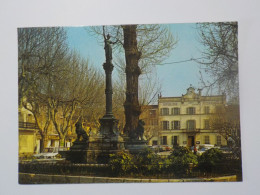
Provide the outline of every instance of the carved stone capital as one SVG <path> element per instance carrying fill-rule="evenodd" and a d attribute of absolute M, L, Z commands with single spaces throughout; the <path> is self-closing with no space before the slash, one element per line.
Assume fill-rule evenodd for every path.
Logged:
<path fill-rule="evenodd" d="M 107 62 L 103 64 L 103 67 L 106 72 L 107 73 L 111 73 L 112 72 L 114 67 L 112 63 L 107 63 Z"/>

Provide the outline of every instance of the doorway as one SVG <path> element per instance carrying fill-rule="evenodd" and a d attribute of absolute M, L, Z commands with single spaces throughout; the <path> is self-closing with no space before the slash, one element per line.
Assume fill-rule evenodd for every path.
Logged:
<path fill-rule="evenodd" d="M 172 141 L 173 146 L 177 146 L 178 144 L 178 136 L 173 136 L 173 143 Z"/>
<path fill-rule="evenodd" d="M 167 145 L 167 136 L 163 136 L 162 145 Z"/>
<path fill-rule="evenodd" d="M 195 144 L 195 140 L 194 136 L 188 136 L 188 147 L 194 146 Z"/>

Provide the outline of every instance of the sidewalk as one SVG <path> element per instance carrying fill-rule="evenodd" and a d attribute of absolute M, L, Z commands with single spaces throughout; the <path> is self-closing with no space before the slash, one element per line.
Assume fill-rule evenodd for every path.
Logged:
<path fill-rule="evenodd" d="M 57 175 L 37 174 L 23 173 L 19 173 L 19 184 L 62 184 L 89 183 L 158 183 L 179 182 L 233 182 L 237 181 L 237 175 L 219 177 L 213 178 L 204 178 L 172 179 L 149 179 L 127 178 L 118 178 L 102 177 L 80 176 Z"/>

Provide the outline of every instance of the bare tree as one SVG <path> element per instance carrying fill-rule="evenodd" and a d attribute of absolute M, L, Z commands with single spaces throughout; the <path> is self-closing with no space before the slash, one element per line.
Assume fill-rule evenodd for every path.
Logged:
<path fill-rule="evenodd" d="M 60 146 L 64 146 L 65 139 L 68 132 L 69 128 L 75 124 L 77 120 L 72 120 L 74 116 L 80 117 L 81 116 L 86 116 L 86 111 L 91 113 L 93 117 L 97 115 L 92 111 L 98 111 L 98 105 L 102 104 L 102 99 L 104 99 L 103 92 L 104 88 L 101 75 L 94 69 L 89 66 L 87 61 L 84 60 L 74 53 L 67 62 L 67 64 L 62 64 L 68 67 L 68 73 L 60 75 L 60 80 L 55 83 L 56 85 L 55 95 L 52 99 L 49 105 L 52 109 L 51 118 L 56 130 L 59 135 L 60 139 Z M 89 121 L 94 120 L 90 118 Z"/>
<path fill-rule="evenodd" d="M 18 87 L 19 91 L 19 105 L 22 105 L 33 113 L 35 120 L 42 138 L 41 141 L 41 148 L 43 149 L 46 145 L 46 136 L 51 120 L 50 116 L 51 110 L 48 106 L 49 98 L 49 93 L 52 87 L 54 73 L 59 72 L 64 68 L 56 65 L 65 58 L 68 49 L 65 43 L 66 37 L 66 33 L 63 28 L 24 28 L 22 29 L 18 29 L 18 79 L 19 83 Z"/>
<path fill-rule="evenodd" d="M 200 42 L 205 46 L 205 50 L 202 52 L 203 56 L 203 60 L 196 60 L 202 65 L 201 80 L 204 87 L 208 89 L 217 88 L 220 93 L 224 92 L 230 97 L 238 97 L 238 26 L 236 22 L 220 22 L 218 23 L 202 23 L 198 24 L 198 29 L 200 38 Z M 209 75 L 211 79 L 207 80 L 203 77 L 204 73 Z"/>
<path fill-rule="evenodd" d="M 47 138 L 46 136 L 52 123 L 60 138 L 60 146 L 64 146 L 64 141 L 70 127 L 72 127 L 76 121 L 74 116 L 78 117 L 82 115 L 86 116 L 86 112 L 90 113 L 89 121 L 93 121 L 94 116 L 97 112 L 101 113 L 100 109 L 103 102 L 104 93 L 103 79 L 101 74 L 90 66 L 87 61 L 82 59 L 76 54 L 69 51 L 66 42 L 66 31 L 62 28 L 29 28 L 27 29 L 18 29 L 19 53 L 19 101 L 26 109 L 30 110 L 33 114 L 40 133 L 42 137 L 41 144 L 42 149 L 46 146 Z"/>
<path fill-rule="evenodd" d="M 233 104 L 234 105 L 229 105 L 220 109 L 216 110 L 215 114 L 211 116 L 210 121 L 210 122 L 212 129 L 225 138 L 228 144 L 236 158 L 241 158 L 241 148 L 240 119 L 239 105 L 235 105 Z"/>

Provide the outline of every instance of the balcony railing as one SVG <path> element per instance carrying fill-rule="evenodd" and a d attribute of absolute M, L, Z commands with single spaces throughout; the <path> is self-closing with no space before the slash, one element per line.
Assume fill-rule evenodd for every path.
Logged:
<path fill-rule="evenodd" d="M 37 125 L 35 124 L 37 123 L 23 122 L 19 122 L 19 128 L 32 129 L 38 129 Z"/>
<path fill-rule="evenodd" d="M 199 133 L 201 129 L 183 129 L 182 131 L 186 133 Z"/>

